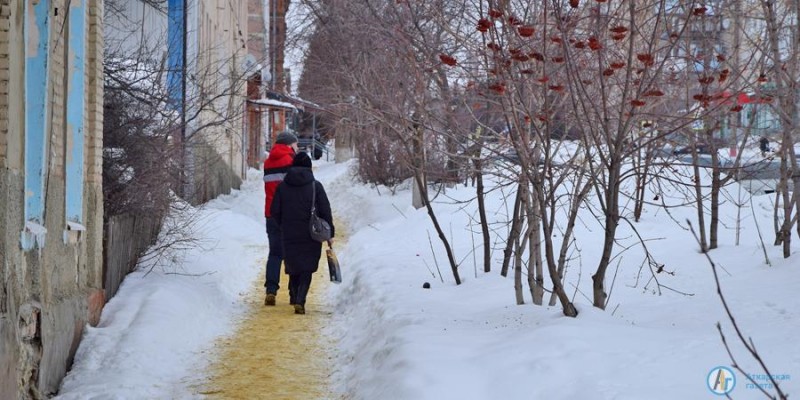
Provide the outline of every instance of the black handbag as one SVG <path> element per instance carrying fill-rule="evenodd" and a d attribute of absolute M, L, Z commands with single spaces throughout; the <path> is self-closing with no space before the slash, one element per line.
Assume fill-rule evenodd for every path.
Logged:
<path fill-rule="evenodd" d="M 316 210 L 316 180 L 312 184 L 312 204 L 310 216 L 310 232 L 312 239 L 321 243 L 331 239 L 332 237 L 332 229 L 329 223 L 317 215 Z"/>

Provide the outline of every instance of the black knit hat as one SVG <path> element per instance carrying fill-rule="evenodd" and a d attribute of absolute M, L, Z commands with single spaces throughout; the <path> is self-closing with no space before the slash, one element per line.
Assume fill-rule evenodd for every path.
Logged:
<path fill-rule="evenodd" d="M 285 132 L 282 132 L 277 135 L 275 143 L 278 144 L 290 145 L 294 143 L 298 142 L 298 138 L 292 133 L 287 131 L 283 131 Z"/>
<path fill-rule="evenodd" d="M 311 159 L 307 153 L 305 152 L 300 152 L 295 155 L 292 166 L 305 167 L 310 168 L 312 167 L 312 163 Z"/>

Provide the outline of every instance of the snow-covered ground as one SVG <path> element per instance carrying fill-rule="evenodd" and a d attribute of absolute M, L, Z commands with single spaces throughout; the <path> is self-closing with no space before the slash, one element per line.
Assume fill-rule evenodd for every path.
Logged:
<path fill-rule="evenodd" d="M 657 261 L 675 275 L 659 274 L 660 283 L 673 289 L 656 292 L 647 268 L 640 272 L 642 254 L 636 247 L 615 259 L 607 287 L 614 280 L 607 312 L 591 307 L 591 283 L 602 240 L 602 227 L 586 213 L 577 226 L 578 249 L 566 274 L 566 287 L 581 313 L 576 319 L 563 317 L 558 307 L 533 306 L 526 287 L 526 305 L 515 305 L 512 273 L 506 279 L 499 275 L 502 240 L 493 242 L 493 271 L 482 273 L 479 233 L 473 187 L 454 187 L 436 198 L 437 216 L 451 241 L 463 283 L 455 286 L 444 252 L 425 210 L 413 210 L 407 185 L 393 194 L 387 189 L 364 186 L 350 175 L 353 164 L 318 163 L 315 175 L 325 185 L 335 213 L 347 225 L 350 241 L 338 251 L 345 281 L 327 292 L 336 312 L 326 333 L 339 340 L 338 368 L 332 377 L 335 392 L 329 398 L 378 399 L 695 399 L 716 398 L 706 385 L 713 368 L 732 364 L 715 326 L 719 321 L 739 364 L 748 372 L 761 373 L 736 338 L 715 291 L 711 268 L 681 221 L 695 218 L 692 208 L 671 209 L 670 214 L 649 206 L 637 227 Z M 205 220 L 203 232 L 213 246 L 188 252 L 178 265 L 132 274 L 105 309 L 99 327 L 87 329 L 72 372 L 65 378 L 60 398 L 189 398 L 209 360 L 205 352 L 216 337 L 230 332 L 232 322 L 242 311 L 240 299 L 258 273 L 266 250 L 262 213 L 263 194 L 258 172 L 253 170 L 242 190 L 215 200 L 198 212 Z M 779 248 L 771 246 L 772 196 L 757 196 L 742 209 L 741 243 L 735 247 L 735 207 L 730 198 L 723 204 L 720 248 L 710 254 L 720 268 L 722 289 L 746 337 L 751 337 L 773 374 L 781 375 L 783 391 L 796 394 L 800 391 L 800 344 L 796 339 L 800 309 L 798 255 L 783 261 Z M 497 189 L 487 199 L 490 220 L 504 221 L 513 202 Z M 730 396 L 739 400 L 761 397 L 736 370 L 736 386 Z M 635 241 L 629 227 L 620 225 L 620 248 Z M 764 234 L 771 266 L 767 265 L 756 231 L 755 220 Z M 508 228 L 493 224 L 500 237 Z"/>
<path fill-rule="evenodd" d="M 705 385 L 712 368 L 731 364 L 715 325 L 719 321 L 739 363 L 747 372 L 761 372 L 737 340 L 715 291 L 712 271 L 689 231 L 676 222 L 695 218 L 693 208 L 673 209 L 670 216 L 655 207 L 645 208 L 644 218 L 637 226 L 657 260 L 676 275 L 659 274 L 660 283 L 688 295 L 666 290 L 655 294 L 647 267 L 640 275 L 641 252 L 631 251 L 622 255 L 607 312 L 591 307 L 591 276 L 596 268 L 603 232 L 597 221 L 584 214 L 577 233 L 580 254 L 567 272 L 566 285 L 581 313 L 576 319 L 562 317 L 558 308 L 514 304 L 513 279 L 499 276 L 500 249 L 492 255 L 495 270 L 485 275 L 479 263 L 477 277 L 472 247 L 480 244 L 474 201 L 466 205 L 457 201 L 471 199 L 473 188 L 448 189 L 449 205 L 441 195 L 437 206 L 440 222 L 453 243 L 464 284 L 456 286 L 425 210 L 412 210 L 407 190 L 394 197 L 377 195 L 376 190 L 350 184 L 344 177 L 333 184 L 333 204 L 360 204 L 359 208 L 342 210 L 355 233 L 340 260 L 347 276 L 342 287 L 332 295 L 339 308 L 334 329 L 342 342 L 341 390 L 357 394 L 354 398 L 445 399 L 692 399 L 717 397 Z M 742 211 L 741 244 L 735 247 L 735 208 L 729 199 L 723 206 L 720 248 L 710 253 L 720 269 L 722 288 L 745 335 L 752 338 L 774 375 L 784 375 L 783 389 L 788 392 L 800 391 L 800 345 L 797 340 L 800 275 L 796 258 L 782 260 L 779 248 L 771 247 L 771 196 L 753 198 L 755 213 L 765 237 L 771 266 L 766 266 L 749 204 Z M 737 386 L 731 394 L 736 399 L 761 397 L 737 371 Z M 495 191 L 488 199 L 489 214 L 503 218 L 510 208 Z M 433 242 L 444 283 L 429 271 L 430 267 L 438 277 L 429 239 Z M 629 229 L 621 225 L 619 236 L 624 244 L 635 240 Z M 664 193 L 671 200 L 678 202 L 676 194 Z M 423 282 L 430 282 L 432 289 L 423 289 Z M 737 195 L 735 185 L 728 192 Z M 769 383 L 760 377 L 758 383 Z"/>
<path fill-rule="evenodd" d="M 252 170 L 241 190 L 211 201 L 201 209 L 187 209 L 180 220 L 194 219 L 194 235 L 197 247 L 164 260 L 158 265 L 140 265 L 138 270 L 128 275 L 117 293 L 105 307 L 97 328 L 87 326 L 72 369 L 62 383 L 59 399 L 179 399 L 192 397 L 193 387 L 203 380 L 202 373 L 209 360 L 206 352 L 220 335 L 232 333 L 234 322 L 245 310 L 243 299 L 260 271 L 267 253 L 266 236 L 263 215 L 263 185 L 260 172 Z"/>

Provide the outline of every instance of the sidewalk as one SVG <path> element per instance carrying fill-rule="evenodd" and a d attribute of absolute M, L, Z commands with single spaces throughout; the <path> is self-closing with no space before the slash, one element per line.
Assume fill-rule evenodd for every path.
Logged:
<path fill-rule="evenodd" d="M 296 315 L 288 300 L 288 275 L 282 275 L 277 305 L 273 307 L 264 306 L 264 270 L 252 285 L 252 289 L 247 301 L 249 311 L 232 336 L 224 338 L 215 345 L 216 360 L 209 368 L 209 382 L 197 391 L 204 394 L 213 399 L 268 399 L 272 400 L 313 399 L 331 399 L 333 395 L 328 382 L 332 371 L 332 359 L 336 343 L 320 335 L 324 326 L 330 323 L 333 308 L 324 301 L 326 289 L 331 285 L 324 250 L 328 246 L 324 244 L 319 270 L 314 274 L 305 315 Z M 337 221 L 337 234 L 335 248 L 343 248 L 345 239 L 341 221 Z"/>
<path fill-rule="evenodd" d="M 339 370 L 342 364 L 330 362 L 329 355 L 339 352 L 340 343 L 330 339 L 329 329 L 322 330 L 339 311 L 332 314 L 331 294 L 346 289 L 350 268 L 345 266 L 345 284 L 331 288 L 326 265 L 314 276 L 306 315 L 295 315 L 287 300 L 288 277 L 282 278 L 278 307 L 263 307 L 264 265 L 268 250 L 263 217 L 263 172 L 251 169 L 241 189 L 213 200 L 201 207 L 187 207 L 186 212 L 173 215 L 174 223 L 181 225 L 190 219 L 195 222 L 190 233 L 197 245 L 142 265 L 126 277 L 117 294 L 105 307 L 98 327 L 86 327 L 71 370 L 62 384 L 57 398 L 61 400 L 83 400 L 91 398 L 162 399 L 246 398 L 250 399 L 341 398 L 330 394 L 330 363 Z M 333 196 L 334 210 L 350 224 L 354 209 L 346 206 L 354 200 L 339 193 L 352 185 L 347 180 L 337 181 L 349 168 L 350 164 L 324 164 L 316 172 L 330 187 L 329 194 Z M 345 252 L 346 228 L 337 220 L 336 248 L 341 259 Z"/>

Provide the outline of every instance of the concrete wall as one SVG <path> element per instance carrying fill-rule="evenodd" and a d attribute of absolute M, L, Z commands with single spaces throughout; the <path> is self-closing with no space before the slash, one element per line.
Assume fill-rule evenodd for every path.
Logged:
<path fill-rule="evenodd" d="M 102 109 L 102 0 L 0 0 L 0 227 L 0 339 L 0 399 L 40 398 L 55 393 L 72 360 L 84 327 L 97 322 L 103 302 L 102 281 L 102 196 L 101 185 Z M 42 141 L 44 159 L 38 172 L 42 181 L 41 204 L 43 211 L 36 225 L 26 225 L 30 197 L 25 194 L 35 159 L 28 157 L 35 139 Z M 33 105 L 26 95 L 32 79 L 44 82 L 44 108 Z M 36 19 L 24 13 L 38 6 L 47 18 L 47 26 L 31 26 Z M 47 61 L 43 76 L 28 68 L 34 55 Z M 42 131 L 34 131 L 27 117 L 32 112 L 43 117 Z M 41 35 L 46 46 L 37 48 L 31 44 L 36 35 Z M 67 208 L 72 204 L 79 210 L 70 213 L 72 221 L 68 222 Z"/>
<path fill-rule="evenodd" d="M 215 146 L 204 142 L 195 142 L 193 146 L 194 164 L 195 164 L 194 175 L 194 202 L 199 204 L 204 203 L 214 198 L 223 193 L 230 193 L 232 188 L 240 188 L 243 179 L 230 168 L 230 159 L 225 155 L 218 152 L 219 145 Z"/>
<path fill-rule="evenodd" d="M 267 56 L 267 38 L 265 0 L 247 0 L 248 21 L 247 26 L 247 44 L 248 56 L 257 63 L 253 73 L 248 72 L 246 76 L 247 80 L 247 95 L 249 99 L 259 99 L 266 96 L 269 68 L 269 60 Z M 252 168 L 261 168 L 266 148 L 265 134 L 266 122 L 257 107 L 247 104 L 246 109 L 246 139 L 244 144 L 246 148 L 246 164 Z"/>
<path fill-rule="evenodd" d="M 158 9 L 145 2 L 128 0 L 117 2 L 118 9 L 113 11 L 107 10 L 105 17 L 106 30 L 105 34 L 106 54 L 133 59 L 140 59 L 158 63 L 166 56 L 167 48 L 167 18 L 166 9 Z"/>
<path fill-rule="evenodd" d="M 212 1 L 191 1 L 187 13 L 187 68 L 190 79 L 187 83 L 188 124 L 189 148 L 187 158 L 191 188 L 187 190 L 191 202 L 197 204 L 238 187 L 246 171 L 244 148 L 244 117 L 246 96 L 245 67 L 245 58 L 247 54 L 247 25 L 248 17 L 247 0 L 235 0 L 227 1 L 216 0 Z"/>

